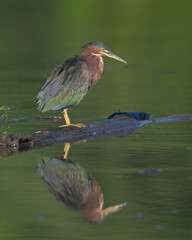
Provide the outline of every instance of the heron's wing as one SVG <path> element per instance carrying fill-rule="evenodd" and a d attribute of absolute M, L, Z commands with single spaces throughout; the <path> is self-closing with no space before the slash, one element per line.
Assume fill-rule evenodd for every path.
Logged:
<path fill-rule="evenodd" d="M 56 110 L 69 107 L 78 104 L 83 98 L 86 94 L 91 84 L 91 80 L 90 73 L 87 66 L 86 62 L 79 57 L 74 57 L 67 60 L 54 69 L 45 83 L 37 97 L 37 103 L 39 103 L 38 109 L 44 112 L 51 110 Z"/>
<path fill-rule="evenodd" d="M 70 162 L 54 158 L 42 157 L 44 158 L 39 159 L 39 164 L 37 165 L 38 169 L 38 173 L 41 177 L 50 190 L 58 200 L 63 202 L 71 207 L 78 208 L 87 202 L 87 199 L 91 191 L 91 182 L 90 177 L 84 169 L 77 164 Z"/>

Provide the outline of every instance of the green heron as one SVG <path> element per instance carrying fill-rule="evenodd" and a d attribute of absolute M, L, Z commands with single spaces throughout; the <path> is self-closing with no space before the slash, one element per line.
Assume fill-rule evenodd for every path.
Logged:
<path fill-rule="evenodd" d="M 36 103 L 39 103 L 38 109 L 43 112 L 51 110 L 57 110 L 62 109 L 66 125 L 61 126 L 71 126 L 82 127 L 85 125 L 79 124 L 71 124 L 67 111 L 71 107 L 78 104 L 84 97 L 89 89 L 93 87 L 98 81 L 101 76 L 103 69 L 103 65 L 104 65 L 102 56 L 107 56 L 113 58 L 122 62 L 126 63 L 123 59 L 111 52 L 110 49 L 103 44 L 99 42 L 92 42 L 85 45 L 82 49 L 80 56 L 76 56 L 69 59 L 63 62 L 57 67 L 54 69 L 45 83 L 38 95 Z"/>
<path fill-rule="evenodd" d="M 63 157 L 61 159 L 57 158 L 52 158 L 44 157 L 39 160 L 38 169 L 38 173 L 41 177 L 49 189 L 52 194 L 60 201 L 67 205 L 67 206 L 80 211 L 87 221 L 93 223 L 101 223 L 105 217 L 112 213 L 116 212 L 126 205 L 126 203 L 120 204 L 115 206 L 109 207 L 103 210 L 103 206 L 104 198 L 100 187 L 96 180 L 90 175 L 81 167 L 77 164 Z M 68 154 L 69 146 L 71 145 L 67 144 L 66 150 Z M 65 157 L 67 157 L 66 153 Z"/>

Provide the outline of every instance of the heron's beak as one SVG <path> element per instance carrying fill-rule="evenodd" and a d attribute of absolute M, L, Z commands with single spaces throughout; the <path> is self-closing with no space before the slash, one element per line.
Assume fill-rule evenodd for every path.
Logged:
<path fill-rule="evenodd" d="M 126 202 L 115 206 L 109 207 L 103 210 L 101 215 L 101 219 L 104 219 L 104 217 L 109 215 L 118 211 L 124 207 L 126 206 Z"/>
<path fill-rule="evenodd" d="M 105 56 L 116 59 L 117 60 L 125 63 L 126 64 L 127 64 L 126 61 L 121 58 L 115 54 L 109 51 L 107 52 L 106 52 L 101 53 Z"/>

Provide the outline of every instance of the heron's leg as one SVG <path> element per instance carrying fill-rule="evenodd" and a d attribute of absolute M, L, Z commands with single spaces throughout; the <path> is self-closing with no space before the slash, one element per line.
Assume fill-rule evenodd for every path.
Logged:
<path fill-rule="evenodd" d="M 68 158 L 68 154 L 70 147 L 70 143 L 65 143 L 64 149 L 63 152 L 63 160 L 67 160 Z"/>
<path fill-rule="evenodd" d="M 66 125 L 62 125 L 59 127 L 64 127 L 71 126 L 80 127 L 78 128 L 86 127 L 86 126 L 80 123 L 75 124 L 71 124 L 70 121 L 70 119 L 67 112 L 67 108 L 65 109 L 63 109 L 63 115 L 66 122 Z"/>
<path fill-rule="evenodd" d="M 70 125 L 71 123 L 70 124 L 70 119 L 67 112 L 67 109 L 63 109 L 63 113 L 65 121 L 66 121 L 66 125 Z"/>

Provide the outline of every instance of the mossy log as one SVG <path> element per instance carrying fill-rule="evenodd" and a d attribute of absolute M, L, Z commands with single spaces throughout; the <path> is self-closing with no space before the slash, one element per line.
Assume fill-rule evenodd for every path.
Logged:
<path fill-rule="evenodd" d="M 43 130 L 36 132 L 32 134 L 23 135 L 19 135 L 9 134 L 5 131 L 0 137 L 0 154 L 4 156 L 10 155 L 16 152 L 26 151 L 45 147 L 50 146 L 56 143 L 63 142 L 73 142 L 90 139 L 98 137 L 105 137 L 113 135 L 124 135 L 132 133 L 145 124 L 150 123 L 155 123 L 169 121 L 181 121 L 192 120 L 192 114 L 186 114 L 174 115 L 162 118 L 155 119 L 151 119 L 152 115 L 142 112 L 131 113 L 125 112 L 118 112 L 111 115 L 107 120 L 91 123 L 86 124 L 85 123 L 86 127 L 78 128 L 73 126 L 65 127 L 56 127 Z"/>

